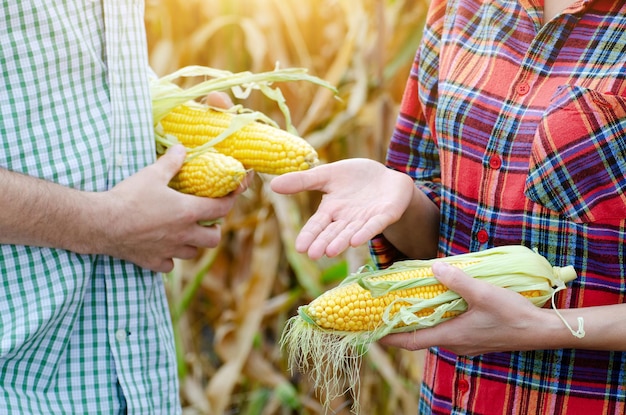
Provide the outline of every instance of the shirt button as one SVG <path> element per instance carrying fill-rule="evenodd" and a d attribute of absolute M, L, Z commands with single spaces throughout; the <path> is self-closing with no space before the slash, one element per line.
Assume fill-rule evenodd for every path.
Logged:
<path fill-rule="evenodd" d="M 497 170 L 498 169 L 501 167 L 502 163 L 502 160 L 498 155 L 494 155 L 490 157 L 489 162 L 490 167 Z"/>
<path fill-rule="evenodd" d="M 601 107 L 607 108 L 611 108 L 612 106 L 609 102 L 601 98 L 592 98 L 595 103 Z"/>
<path fill-rule="evenodd" d="M 124 155 L 120 153 L 117 153 L 115 156 L 115 165 L 118 167 L 123 167 L 124 163 Z"/>
<path fill-rule="evenodd" d="M 466 393 L 469 389 L 469 383 L 468 381 L 464 379 L 461 379 L 458 381 L 457 388 L 460 393 Z"/>
<path fill-rule="evenodd" d="M 479 243 L 483 244 L 487 242 L 489 238 L 489 235 L 487 231 L 483 229 L 482 229 L 477 232 L 476 237 Z"/>
<path fill-rule="evenodd" d="M 530 90 L 530 85 L 526 82 L 521 82 L 517 84 L 516 88 L 516 92 L 520 95 L 526 95 Z"/>
<path fill-rule="evenodd" d="M 116 340 L 121 342 L 126 340 L 127 336 L 127 331 L 123 329 L 120 329 L 115 332 L 115 336 Z"/>

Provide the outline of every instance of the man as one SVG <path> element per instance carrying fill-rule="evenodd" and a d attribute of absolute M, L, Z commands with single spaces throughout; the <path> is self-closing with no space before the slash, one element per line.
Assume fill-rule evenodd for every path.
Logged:
<path fill-rule="evenodd" d="M 232 207 L 235 195 L 215 200 L 181 194 L 166 186 L 186 158 L 184 148 L 174 147 L 156 162 L 148 79 L 149 73 L 142 1 L 132 0 L 55 2 L 26 0 L 3 2 L 0 9 L 0 140 L 0 359 L 0 413 L 33 414 L 72 413 L 153 413 L 172 414 L 181 412 L 171 325 L 161 273 L 172 270 L 174 258 L 192 259 L 200 248 L 216 246 L 220 240 L 219 226 L 203 227 L 197 222 L 224 217 Z"/>

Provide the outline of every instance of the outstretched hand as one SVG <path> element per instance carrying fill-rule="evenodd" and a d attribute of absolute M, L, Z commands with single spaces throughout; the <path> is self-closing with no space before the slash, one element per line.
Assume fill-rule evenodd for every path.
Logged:
<path fill-rule="evenodd" d="M 330 257 L 338 255 L 350 246 L 354 247 L 364 244 L 400 218 L 410 203 L 414 188 L 413 180 L 407 175 L 390 169 L 375 161 L 367 159 L 347 159 L 313 168 L 305 171 L 290 173 L 274 178 L 271 183 L 272 191 L 284 194 L 293 194 L 305 191 L 319 191 L 325 194 L 317 210 L 306 223 L 296 239 L 296 248 L 298 252 L 307 252 L 312 259 L 321 258 L 324 254 Z"/>

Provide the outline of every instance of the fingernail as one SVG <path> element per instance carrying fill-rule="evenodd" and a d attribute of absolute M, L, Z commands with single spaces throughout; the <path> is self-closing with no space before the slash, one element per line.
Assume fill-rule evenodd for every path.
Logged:
<path fill-rule="evenodd" d="M 438 272 L 444 272 L 452 267 L 450 264 L 443 261 L 436 261 L 432 264 L 432 268 L 434 272 L 440 271 Z"/>
<path fill-rule="evenodd" d="M 184 146 L 181 144 L 177 144 L 169 148 L 168 152 L 170 152 L 175 155 L 182 155 L 186 154 L 186 150 Z"/>

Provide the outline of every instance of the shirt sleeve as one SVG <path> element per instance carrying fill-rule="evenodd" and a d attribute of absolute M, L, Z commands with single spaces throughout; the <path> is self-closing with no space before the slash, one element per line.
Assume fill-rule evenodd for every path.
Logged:
<path fill-rule="evenodd" d="M 433 132 L 436 115 L 438 92 L 439 47 L 446 5 L 445 0 L 432 0 L 430 7 L 420 46 L 416 54 L 405 88 L 399 112 L 386 157 L 386 165 L 390 168 L 407 174 L 412 177 L 417 187 L 426 194 L 432 202 L 439 206 L 441 187 L 439 157 L 436 137 Z M 381 233 L 370 241 L 370 252 L 377 266 L 383 269 L 398 260 L 407 259 L 405 255 L 395 248 Z"/>

